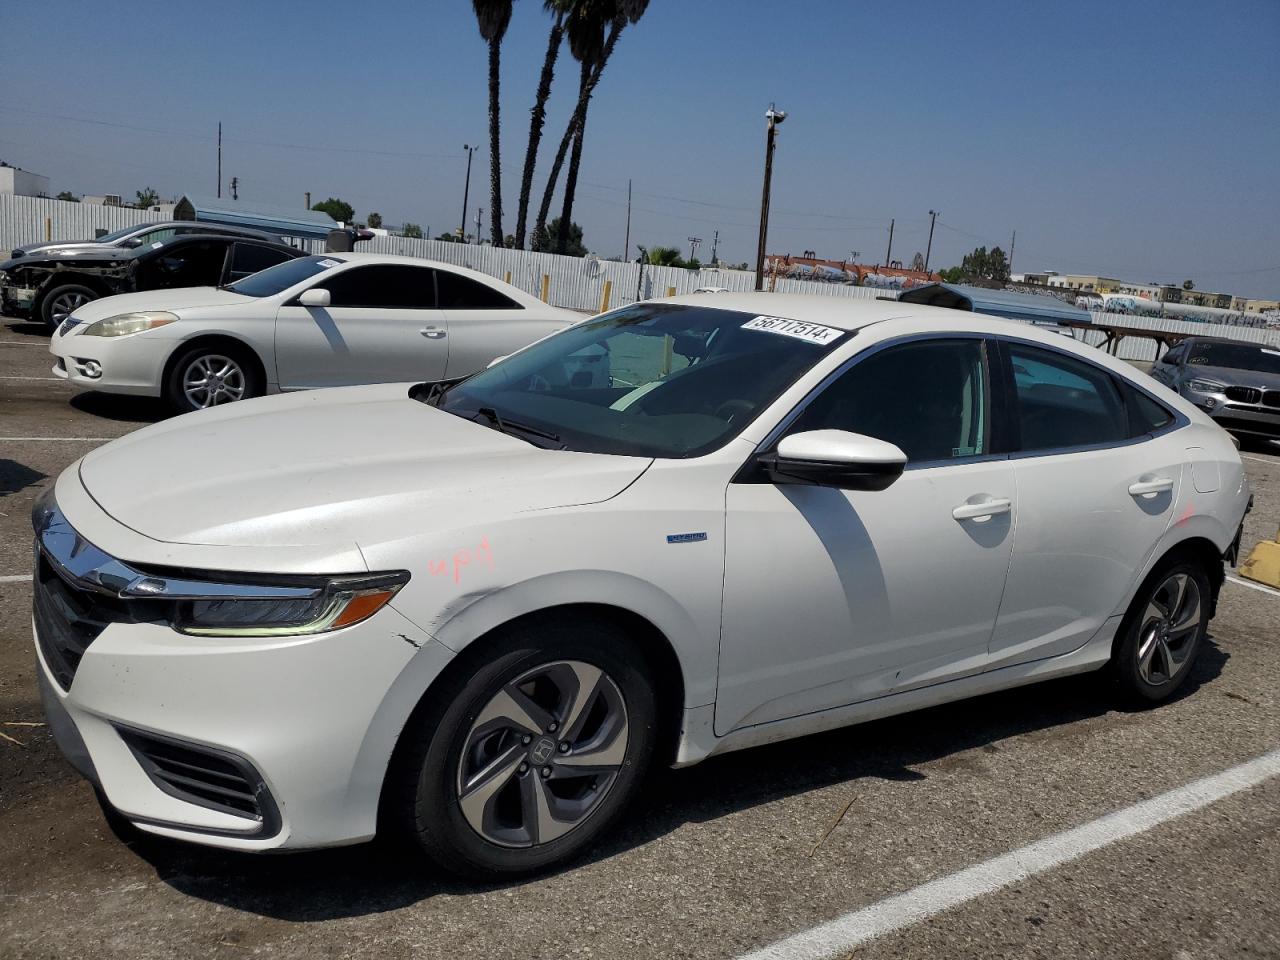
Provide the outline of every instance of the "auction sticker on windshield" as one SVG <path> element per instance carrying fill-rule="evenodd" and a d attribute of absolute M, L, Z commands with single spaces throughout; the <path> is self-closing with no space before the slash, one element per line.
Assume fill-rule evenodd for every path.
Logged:
<path fill-rule="evenodd" d="M 829 344 L 840 337 L 845 331 L 838 329 L 812 323 L 777 317 L 758 316 L 742 325 L 742 329 L 769 332 L 823 345 Z"/>

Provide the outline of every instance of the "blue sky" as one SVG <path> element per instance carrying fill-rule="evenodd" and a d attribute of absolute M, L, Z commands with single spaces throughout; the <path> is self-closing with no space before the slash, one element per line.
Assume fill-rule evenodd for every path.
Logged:
<path fill-rule="evenodd" d="M 1005 246 L 1016 228 L 1015 269 L 1096 272 L 1142 281 L 1194 281 L 1201 288 L 1280 298 L 1280 4 L 1275 0 L 1161 0 L 885 5 L 836 0 L 798 4 L 744 0 L 651 0 L 649 14 L 623 36 L 592 103 L 576 218 L 590 248 L 606 257 L 622 253 L 626 180 L 634 180 L 632 243 L 680 245 L 720 230 L 722 258 L 745 261 L 754 257 L 765 111 L 771 100 L 788 112 L 776 155 L 770 251 L 883 259 L 889 218 L 897 218 L 893 256 L 904 260 L 925 247 L 928 209 L 941 211 L 931 263 L 949 266 L 979 243 Z M 0 3 L 0 158 L 51 177 L 54 191 L 126 194 L 150 184 L 163 194 L 214 192 L 216 123 L 224 123 L 224 178 L 239 177 L 242 197 L 288 203 L 336 195 L 393 223 L 415 221 L 437 233 L 460 221 L 464 143 L 482 142 L 472 177 L 471 205 L 488 207 L 486 54 L 467 0 L 239 3 L 49 3 Z M 503 52 L 504 207 L 512 230 L 528 117 L 549 23 L 538 0 L 519 0 Z M 572 106 L 577 68 L 564 52 L 552 100 L 542 174 Z"/>

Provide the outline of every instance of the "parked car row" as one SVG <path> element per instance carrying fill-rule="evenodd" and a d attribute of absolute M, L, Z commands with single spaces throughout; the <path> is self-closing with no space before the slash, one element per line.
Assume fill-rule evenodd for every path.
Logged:
<path fill-rule="evenodd" d="M 1266 440 L 1280 439 L 1280 348 L 1210 337 L 1195 337 L 1184 340 L 1164 354 L 1153 366 L 1152 376 L 1203 410 L 1220 426 L 1236 435 Z"/>
<path fill-rule="evenodd" d="M 1105 669 L 1125 696 L 1147 705 L 1169 700 L 1191 674 L 1251 497 L 1232 441 L 1199 407 L 1107 354 L 1029 325 L 928 305 L 721 292 L 637 304 L 571 325 L 490 365 L 487 359 L 566 323 L 542 305 L 469 271 L 406 259 L 344 254 L 292 259 L 223 289 L 140 294 L 78 308 L 53 340 L 65 375 L 83 383 L 122 383 L 208 409 L 148 427 L 92 451 L 63 473 L 37 507 L 34 627 L 43 697 L 52 734 L 109 808 L 147 832 L 246 852 L 333 845 L 393 832 L 457 874 L 495 879 L 546 869 L 593 848 L 639 794 L 651 764 L 689 765 L 718 754 L 1067 674 Z M 409 375 L 427 382 L 357 386 L 222 405 L 259 387 L 280 390 Z M 187 362 L 210 335 L 221 351 Z"/>

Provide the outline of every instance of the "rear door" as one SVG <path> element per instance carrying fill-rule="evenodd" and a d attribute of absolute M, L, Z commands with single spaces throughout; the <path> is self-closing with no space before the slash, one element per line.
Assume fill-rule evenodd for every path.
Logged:
<path fill-rule="evenodd" d="M 529 312 L 495 285 L 439 267 L 436 273 L 439 306 L 447 318 L 450 346 L 447 376 L 451 378 L 465 376 L 484 368 L 495 358 L 509 354 L 566 325 L 558 321 L 532 318 Z"/>
<path fill-rule="evenodd" d="M 367 264 L 323 275 L 311 289 L 327 289 L 332 299 L 328 308 L 304 307 L 295 299 L 278 309 L 276 324 L 276 361 L 281 389 L 297 389 L 385 382 L 436 380 L 444 378 L 449 356 L 448 324 L 443 313 L 437 309 L 433 269 L 403 264 Z"/>
<path fill-rule="evenodd" d="M 1011 456 L 1018 493 L 1019 516 L 1007 583 L 991 644 L 991 667 L 1031 661 L 1071 652 L 1088 642 L 1118 609 L 1172 519 L 1187 454 L 1173 429 L 1178 419 L 1158 401 L 1129 382 L 1081 358 L 1037 345 L 1008 341 L 1003 342 L 1004 369 L 1012 392 L 1015 453 Z"/>

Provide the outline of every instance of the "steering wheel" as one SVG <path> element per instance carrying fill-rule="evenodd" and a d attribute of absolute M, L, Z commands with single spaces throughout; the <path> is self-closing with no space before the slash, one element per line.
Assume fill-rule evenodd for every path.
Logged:
<path fill-rule="evenodd" d="M 730 399 L 720 404 L 714 412 L 713 416 L 723 420 L 727 423 L 733 423 L 738 414 L 748 414 L 753 410 L 753 405 L 745 399 Z"/>

